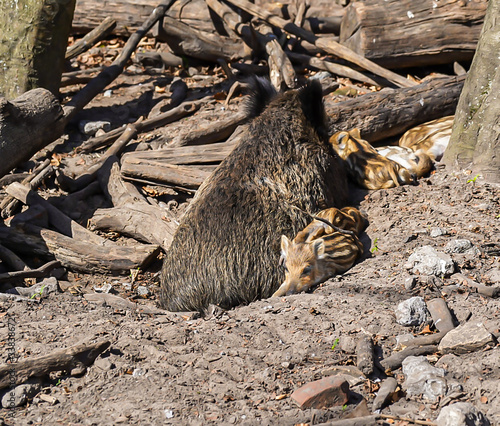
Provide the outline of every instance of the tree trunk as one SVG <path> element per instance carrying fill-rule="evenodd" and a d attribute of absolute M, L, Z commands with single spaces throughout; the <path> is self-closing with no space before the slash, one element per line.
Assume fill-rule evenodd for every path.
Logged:
<path fill-rule="evenodd" d="M 45 0 L 41 1 L 27 0 L 19 1 L 2 1 L 0 24 L 0 93 L 8 99 L 12 99 L 33 88 L 42 87 L 51 91 L 54 95 L 58 95 L 60 80 L 64 64 L 64 58 L 76 0 Z"/>
<path fill-rule="evenodd" d="M 451 168 L 469 168 L 473 174 L 481 173 L 486 180 L 494 182 L 500 182 L 500 103 L 498 97 L 500 90 L 500 19 L 500 0 L 490 0 L 477 49 L 458 104 L 449 145 L 442 160 Z"/>

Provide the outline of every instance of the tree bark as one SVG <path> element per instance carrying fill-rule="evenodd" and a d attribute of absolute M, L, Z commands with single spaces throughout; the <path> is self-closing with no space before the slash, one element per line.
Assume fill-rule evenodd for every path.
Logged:
<path fill-rule="evenodd" d="M 498 18 L 500 14 L 500 0 L 490 0 L 477 49 L 460 98 L 455 117 L 452 133 L 449 144 L 443 158 L 443 162 L 451 168 L 460 169 L 466 168 L 471 170 L 473 175 L 482 174 L 485 179 L 492 182 L 500 183 L 500 103 L 497 96 L 500 91 L 500 22 Z"/>
<path fill-rule="evenodd" d="M 60 78 L 63 70 L 65 53 L 75 5 L 75 0 L 45 0 L 41 1 L 26 0 L 22 1 L 2 1 L 2 15 L 0 22 L 0 93 L 8 99 L 12 99 L 31 89 L 41 87 L 48 89 L 56 96 L 59 92 Z"/>
<path fill-rule="evenodd" d="M 352 2 L 347 8 L 341 23 L 340 43 L 350 48 L 357 53 L 385 67 L 392 68 L 399 68 L 448 63 L 472 59 L 479 36 L 487 5 L 487 0 L 462 2 L 450 1 L 438 2 L 431 0 L 424 0 L 417 2 L 410 0 L 368 0 Z"/>

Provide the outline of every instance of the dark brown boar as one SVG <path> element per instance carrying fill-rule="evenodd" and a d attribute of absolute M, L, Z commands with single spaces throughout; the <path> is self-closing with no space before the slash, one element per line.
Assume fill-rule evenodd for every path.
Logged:
<path fill-rule="evenodd" d="M 181 222 L 164 260 L 161 283 L 160 306 L 171 311 L 202 311 L 211 303 L 226 309 L 271 296 L 281 284 L 284 274 L 277 266 L 280 258 L 280 242 L 282 234 L 292 237 L 310 221 L 310 214 L 328 207 L 342 207 L 346 202 L 347 186 L 343 165 L 327 140 L 327 129 L 320 84 L 314 80 L 302 88 L 277 95 L 264 109 L 264 100 L 270 96 L 269 85 L 257 79 L 251 104 L 254 111 L 264 110 L 248 127 L 246 134 L 232 152 L 202 185 Z"/>

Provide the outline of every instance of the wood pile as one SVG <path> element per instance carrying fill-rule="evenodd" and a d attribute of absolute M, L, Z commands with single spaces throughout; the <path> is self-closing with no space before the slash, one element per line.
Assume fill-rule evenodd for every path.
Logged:
<path fill-rule="evenodd" d="M 111 61 L 96 69 L 82 67 L 64 75 L 63 82 L 71 96 L 61 105 L 42 90 L 32 91 L 13 101 L 0 100 L 0 154 L 5 160 L 0 168 L 1 185 L 5 187 L 0 203 L 2 217 L 9 220 L 0 225 L 0 260 L 12 270 L 26 269 L 40 275 L 40 263 L 56 260 L 69 270 L 89 273 L 128 274 L 130 269 L 147 267 L 160 251 L 168 248 L 177 225 L 177 218 L 138 187 L 142 185 L 159 185 L 184 196 L 193 193 L 235 146 L 248 118 L 243 110 L 206 123 L 196 124 L 199 111 L 207 108 L 215 99 L 228 107 L 244 87 L 248 75 L 267 75 L 278 90 L 299 87 L 308 77 L 325 75 L 324 94 L 333 93 L 325 102 L 330 121 L 330 133 L 357 127 L 365 140 L 382 142 L 426 121 L 454 114 L 465 76 L 439 74 L 422 78 L 402 75 L 390 69 L 419 65 L 434 65 L 472 59 L 487 1 L 463 2 L 421 2 L 412 10 L 408 1 L 379 3 L 374 1 L 354 2 L 346 7 L 324 0 L 274 2 L 237 0 L 207 0 L 152 2 L 78 0 L 73 24 L 74 34 L 91 32 L 84 41 L 72 46 L 67 55 L 75 65 L 92 45 L 108 35 L 103 49 L 110 51 L 109 32 L 114 28 L 113 37 L 131 35 Z M 147 112 L 135 121 L 86 139 L 74 150 L 73 155 L 92 155 L 99 158 L 83 172 L 72 176 L 64 169 L 54 153 L 58 145 L 71 144 L 73 133 L 68 130 L 87 105 L 130 66 L 133 55 L 135 69 L 167 75 L 187 76 L 190 67 L 219 72 L 222 81 L 195 92 L 183 82 L 170 81 L 168 101 Z M 97 193 L 105 194 L 112 207 L 97 209 L 88 218 L 89 230 L 82 218 L 79 223 L 70 217 L 75 206 Z M 193 131 L 177 132 L 161 150 L 147 143 L 147 134 L 179 124 L 180 119 L 191 120 Z M 44 181 L 60 197 L 48 202 L 37 193 Z M 105 230 L 132 238 L 119 243 L 99 235 L 93 230 Z M 139 142 L 147 147 L 139 151 L 131 151 Z M 39 258 L 38 264 L 21 259 L 34 258 Z M 31 157 L 30 167 L 22 163 Z M 352 93 L 361 95 L 350 100 Z"/>

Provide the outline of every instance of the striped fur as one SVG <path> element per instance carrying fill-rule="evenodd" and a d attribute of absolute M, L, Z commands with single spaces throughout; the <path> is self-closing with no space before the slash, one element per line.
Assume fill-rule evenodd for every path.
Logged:
<path fill-rule="evenodd" d="M 440 161 L 449 142 L 451 134 L 454 116 L 446 116 L 417 126 L 407 131 L 400 139 L 398 145 L 409 148 L 416 152 L 418 151 L 422 151 L 428 155 L 432 161 Z"/>
<path fill-rule="evenodd" d="M 433 166 L 433 163 L 431 159 L 426 153 L 421 150 L 415 152 L 410 148 L 399 146 L 388 146 L 384 147 L 374 148 L 379 154 L 388 159 L 396 162 L 418 178 L 427 175 L 431 170 Z"/>
<path fill-rule="evenodd" d="M 358 129 L 353 129 L 348 132 L 343 131 L 335 134 L 330 138 L 331 145 L 341 158 L 345 161 L 349 173 L 354 180 L 361 186 L 368 189 L 374 189 L 389 188 L 406 184 L 411 184 L 415 182 L 415 176 L 406 169 L 396 162 L 382 156 L 366 141 L 360 138 L 360 134 Z"/>
<path fill-rule="evenodd" d="M 279 288 L 273 295 L 277 297 L 306 291 L 333 276 L 344 272 L 349 269 L 363 252 L 364 248 L 357 235 L 364 227 L 366 223 L 365 217 L 356 208 L 348 207 L 341 210 L 333 208 L 322 211 L 316 215 L 323 218 L 340 228 L 353 233 L 351 234 L 336 231 L 321 221 L 315 220 L 311 223 L 292 240 L 283 235 L 281 239 L 281 259 L 285 267 L 285 280 Z"/>

